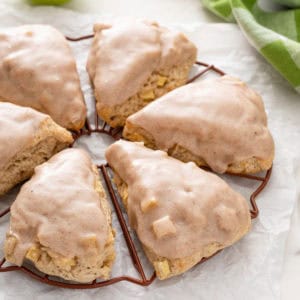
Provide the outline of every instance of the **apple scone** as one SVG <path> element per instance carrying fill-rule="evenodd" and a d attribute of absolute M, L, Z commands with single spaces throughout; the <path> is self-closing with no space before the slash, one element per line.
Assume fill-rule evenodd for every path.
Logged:
<path fill-rule="evenodd" d="M 97 103 L 97 114 L 112 127 L 124 126 L 127 117 L 139 110 L 152 101 L 177 87 L 186 83 L 190 70 L 196 59 L 197 51 L 195 46 L 184 34 L 161 26 L 153 22 L 128 19 L 108 24 L 94 24 L 94 30 L 95 36 L 88 59 L 87 68 L 94 90 Z"/>
<path fill-rule="evenodd" d="M 115 258 L 114 245 L 114 232 L 111 225 L 111 213 L 105 192 L 102 186 L 97 169 L 86 152 L 78 149 L 66 149 L 56 155 L 43 165 L 36 167 L 34 175 L 22 188 L 11 208 L 11 215 L 10 224 L 5 243 L 5 256 L 8 261 L 17 265 L 22 265 L 25 260 L 29 260 L 41 271 L 47 274 L 78 282 L 89 282 L 99 277 L 106 279 L 110 277 L 111 268 Z"/>
<path fill-rule="evenodd" d="M 33 108 L 39 111 L 50 115 L 53 120 L 61 126 L 71 130 L 78 130 L 84 126 L 86 115 L 86 108 L 80 85 L 80 81 L 72 51 L 65 38 L 60 32 L 53 27 L 46 25 L 26 25 L 0 30 L 0 101 L 10 102 L 19 105 Z"/>
<path fill-rule="evenodd" d="M 34 168 L 38 165 L 43 163 L 56 153 L 70 145 L 73 141 L 72 135 L 65 129 L 55 123 L 49 116 L 29 108 L 15 105 L 10 103 L 0 102 L 0 195 L 3 195 L 17 184 L 27 179 L 33 174 Z"/>
<path fill-rule="evenodd" d="M 254 173 L 271 168 L 274 157 L 274 142 L 267 125 L 267 117 L 262 99 L 258 94 L 239 79 L 227 75 L 222 77 L 195 82 L 179 88 L 167 94 L 128 118 L 123 133 L 124 138 L 133 141 L 143 141 L 147 147 L 164 150 L 170 155 L 185 162 L 192 161 L 201 166 L 208 166 L 217 173 L 229 172 L 234 173 Z"/>
<path fill-rule="evenodd" d="M 249 208 L 247 202 L 243 197 L 228 186 L 226 182 L 215 175 L 200 169 L 193 162 L 185 163 L 168 156 L 165 152 L 159 150 L 155 151 L 145 147 L 140 143 L 136 143 L 120 140 L 109 147 L 106 152 L 106 158 L 114 173 L 114 180 L 127 212 L 130 226 L 135 230 L 148 258 L 153 265 L 159 279 L 165 279 L 183 273 L 198 263 L 202 258 L 211 256 L 218 251 L 234 243 L 243 237 L 249 230 L 251 222 Z"/>

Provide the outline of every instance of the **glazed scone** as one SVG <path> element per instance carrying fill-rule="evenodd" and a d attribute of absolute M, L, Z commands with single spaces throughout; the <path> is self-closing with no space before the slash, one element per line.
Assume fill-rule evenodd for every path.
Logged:
<path fill-rule="evenodd" d="M 23 26 L 0 30 L 0 101 L 10 102 L 19 105 L 33 108 L 39 111 L 50 115 L 55 122 L 61 126 L 73 130 L 78 130 L 83 127 L 86 117 L 86 109 L 74 58 L 71 49 L 63 35 L 53 27 L 46 25 L 27 25 Z"/>
<path fill-rule="evenodd" d="M 267 117 L 261 97 L 244 83 L 238 79 L 230 76 L 225 76 L 217 78 L 205 80 L 187 85 L 179 88 L 162 97 L 135 114 L 128 118 L 123 133 L 124 137 L 132 141 L 143 141 L 149 148 L 165 150 L 170 155 L 185 162 L 192 161 L 201 166 L 208 166 L 214 171 L 218 173 L 228 172 L 233 173 L 254 173 L 264 170 L 268 170 L 272 165 L 274 157 L 274 142 L 267 125 Z"/>
<path fill-rule="evenodd" d="M 163 151 L 156 151 L 146 148 L 140 143 L 136 143 L 120 140 L 109 147 L 106 152 L 106 158 L 114 173 L 114 180 L 127 211 L 130 226 L 135 230 L 148 258 L 153 265 L 159 279 L 165 279 L 183 273 L 199 262 L 202 258 L 211 256 L 218 251 L 236 242 L 249 231 L 251 222 L 248 204 L 242 196 L 230 188 L 224 181 L 214 174 L 202 170 L 193 163 L 184 163 L 169 156 Z"/>
<path fill-rule="evenodd" d="M 89 282 L 99 277 L 106 279 L 110 277 L 111 268 L 115 257 L 114 246 L 114 233 L 111 226 L 111 213 L 105 192 L 100 181 L 97 169 L 86 152 L 79 149 L 66 149 L 53 157 L 47 162 L 35 169 L 34 175 L 22 188 L 11 208 L 10 226 L 5 243 L 5 256 L 8 261 L 21 266 L 25 260 L 31 261 L 41 271 L 47 274 L 78 282 Z"/>
<path fill-rule="evenodd" d="M 10 103 L 0 102 L 0 195 L 4 194 L 17 184 L 29 178 L 33 173 L 35 167 L 44 162 L 56 153 L 70 145 L 73 141 L 72 135 L 65 129 L 56 124 L 49 116 L 29 108 L 18 106 Z"/>
<path fill-rule="evenodd" d="M 96 24 L 94 28 L 95 36 L 88 59 L 87 68 L 95 93 L 98 115 L 112 127 L 123 126 L 127 117 L 144 107 L 150 102 L 177 87 L 186 83 L 190 70 L 196 59 L 197 50 L 194 44 L 183 34 L 160 26 L 156 23 L 138 20 L 125 19 L 111 24 Z"/>

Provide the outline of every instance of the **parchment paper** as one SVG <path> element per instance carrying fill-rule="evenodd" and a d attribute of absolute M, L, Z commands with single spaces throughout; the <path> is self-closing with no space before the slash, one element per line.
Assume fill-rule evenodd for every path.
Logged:
<path fill-rule="evenodd" d="M 184 31 L 197 45 L 199 50 L 199 60 L 214 64 L 230 74 L 241 78 L 262 94 L 269 119 L 269 126 L 274 136 L 276 147 L 276 157 L 270 183 L 258 199 L 260 213 L 259 218 L 254 221 L 251 232 L 240 241 L 203 264 L 192 269 L 181 276 L 161 282 L 157 280 L 148 287 L 141 287 L 125 282 L 94 290 L 70 290 L 51 287 L 40 283 L 19 272 L 0 273 L 0 299 L 7 299 L 120 299 L 127 299 L 143 297 L 147 299 L 225 299 L 280 299 L 280 278 L 285 244 L 290 225 L 290 218 L 296 198 L 295 179 L 295 169 L 299 164 L 297 152 L 300 146 L 299 133 L 299 117 L 300 105 L 299 96 L 289 86 L 249 45 L 235 25 L 227 24 L 218 24 L 210 25 L 201 23 L 187 26 L 176 24 L 164 24 Z M 20 5 L 13 7 L 0 2 L 0 28 L 31 23 L 39 23 L 52 24 L 65 34 L 71 36 L 78 36 L 91 33 L 93 23 L 97 20 L 106 20 L 113 16 L 98 17 L 94 15 L 83 15 L 62 9 L 48 8 L 37 8 L 29 10 L 26 5 Z M 93 99 L 89 82 L 85 69 L 85 66 L 90 40 L 71 44 L 78 64 L 82 85 L 90 115 L 92 115 Z M 117 259 L 113 269 L 113 276 L 123 274 L 136 275 L 131 265 L 119 225 L 114 222 L 117 233 L 117 241 L 116 245 Z M 110 140 L 95 136 L 91 139 L 82 140 L 76 145 L 93 151 L 93 157 L 97 163 L 103 160 L 103 152 Z M 247 180 L 232 179 L 225 176 L 226 180 L 246 197 L 255 186 Z M 0 255 L 2 255 L 3 242 L 9 219 L 8 215 L 0 220 Z M 16 189 L 0 201 L 0 210 L 15 198 Z M 148 264 L 143 257 L 143 263 Z"/>

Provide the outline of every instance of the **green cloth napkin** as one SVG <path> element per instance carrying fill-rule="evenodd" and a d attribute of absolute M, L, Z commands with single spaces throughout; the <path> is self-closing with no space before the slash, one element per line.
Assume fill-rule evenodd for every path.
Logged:
<path fill-rule="evenodd" d="M 205 7 L 206 7 L 214 13 L 225 20 L 231 22 L 236 21 L 249 41 L 290 83 L 300 93 L 300 9 L 292 9 L 275 12 L 265 12 L 259 6 L 259 1 L 253 0 L 202 0 Z"/>

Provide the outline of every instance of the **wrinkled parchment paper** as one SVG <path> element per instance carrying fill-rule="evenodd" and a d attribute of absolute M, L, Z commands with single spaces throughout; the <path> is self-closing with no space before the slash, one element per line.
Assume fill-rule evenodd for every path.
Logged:
<path fill-rule="evenodd" d="M 227 24 L 218 24 L 210 25 L 201 23 L 187 26 L 176 24 L 164 24 L 184 31 L 197 45 L 199 50 L 199 60 L 214 64 L 228 73 L 239 77 L 262 94 L 269 119 L 269 126 L 274 136 L 276 147 L 276 155 L 271 181 L 258 199 L 260 214 L 258 219 L 254 220 L 251 232 L 240 241 L 203 264 L 196 267 L 182 275 L 162 282 L 157 280 L 148 287 L 141 287 L 127 282 L 123 282 L 103 288 L 91 290 L 71 290 L 52 287 L 37 282 L 21 272 L 0 273 L 0 299 L 120 299 L 128 299 L 142 297 L 146 299 L 199 299 L 280 299 L 280 280 L 285 244 L 290 225 L 290 218 L 296 199 L 296 192 L 294 171 L 300 161 L 295 159 L 300 145 L 299 136 L 299 119 L 300 105 L 299 96 L 288 85 L 249 45 L 235 25 Z M 107 20 L 110 16 L 104 18 L 93 15 L 83 15 L 62 9 L 50 8 L 35 8 L 30 10 L 26 7 L 21 5 L 14 8 L 0 2 L 0 28 L 31 23 L 40 23 L 51 24 L 67 35 L 74 37 L 91 33 L 93 23 L 97 20 Z M 85 66 L 90 40 L 71 44 L 78 64 L 83 91 L 89 108 L 89 116 L 93 116 L 93 98 Z M 136 272 L 132 266 L 119 226 L 113 212 L 114 226 L 117 231 L 117 241 L 116 245 L 117 257 L 113 270 L 113 276 L 126 274 L 135 276 Z M 88 149 L 97 163 L 103 161 L 103 153 L 107 145 L 112 142 L 108 137 L 94 136 L 79 141 L 76 146 Z M 244 179 L 234 179 L 224 176 L 226 181 L 247 197 L 255 186 L 254 182 Z M 2 256 L 4 238 L 10 216 L 0 219 L 0 255 Z M 17 188 L 0 201 L 0 209 L 5 207 L 15 198 Z M 151 269 L 140 251 L 141 258 L 150 274 Z"/>

